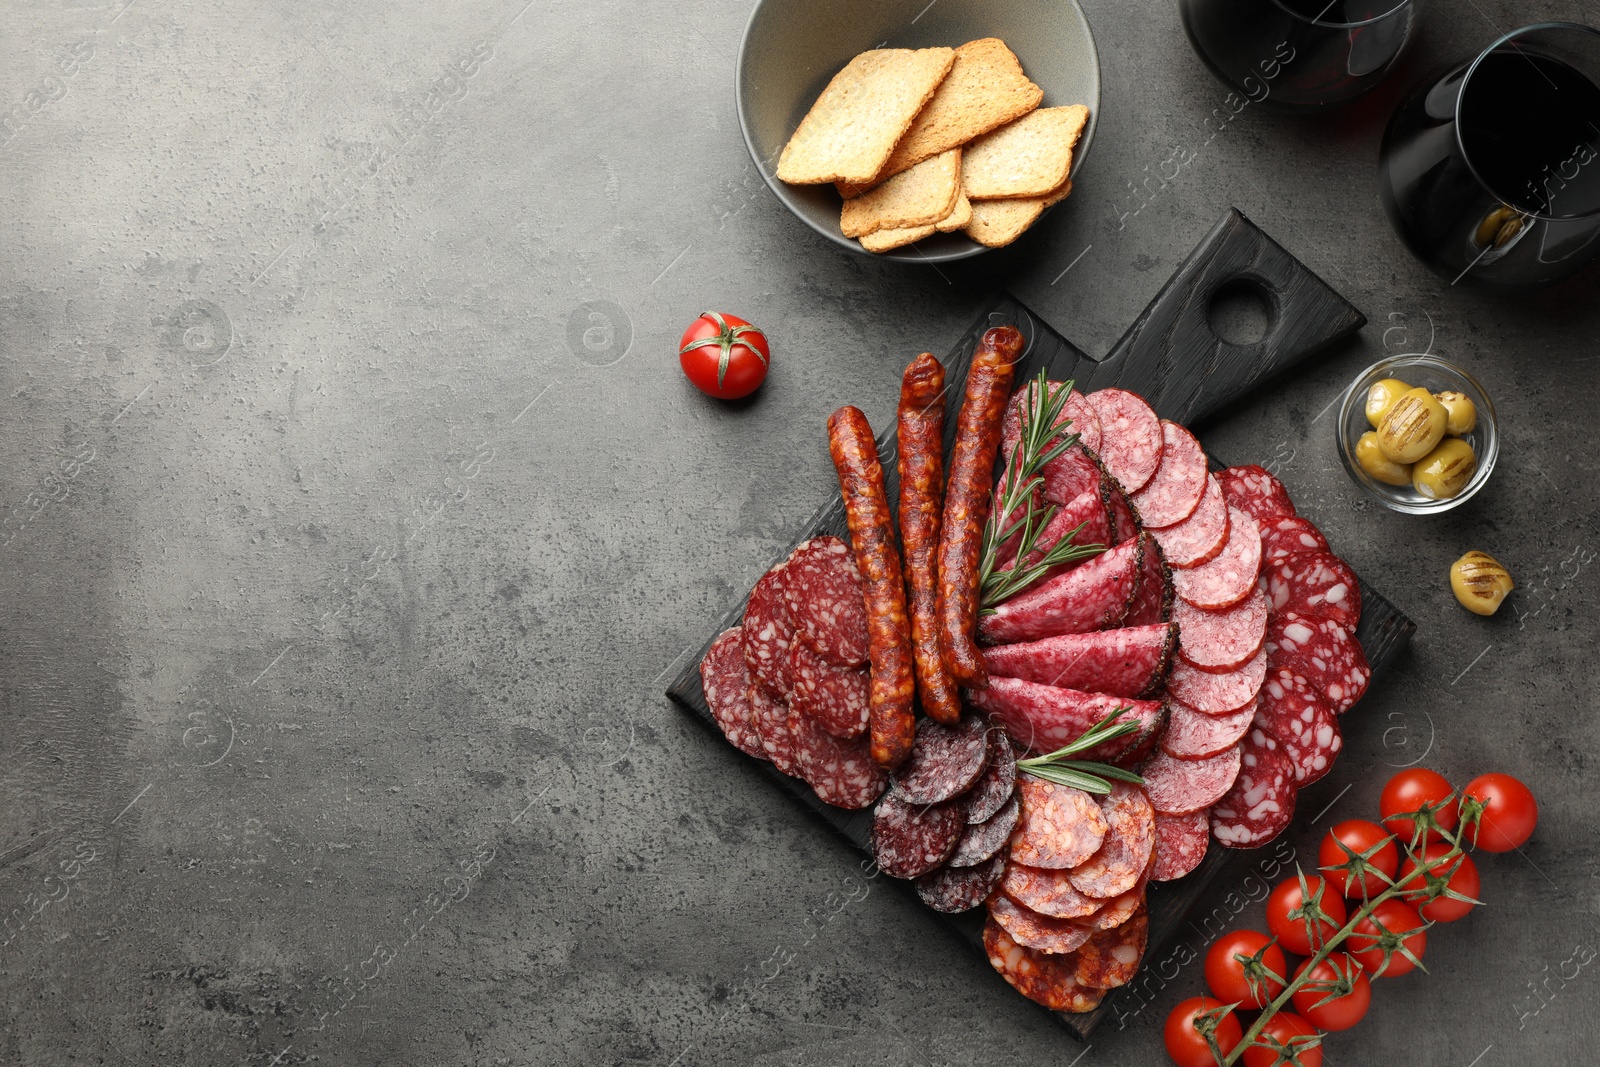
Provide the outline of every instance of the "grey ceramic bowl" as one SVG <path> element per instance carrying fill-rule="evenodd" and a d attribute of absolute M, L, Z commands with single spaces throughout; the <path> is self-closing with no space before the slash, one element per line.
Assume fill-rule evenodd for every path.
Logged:
<path fill-rule="evenodd" d="M 1098 57 L 1091 29 L 1075 0 L 843 0 L 758 0 L 741 42 L 737 75 L 737 106 L 743 134 L 756 166 L 780 200 L 817 232 L 862 255 L 873 255 L 839 231 L 841 200 L 832 186 L 791 186 L 777 179 L 775 171 L 781 150 L 832 76 L 860 52 L 879 47 L 955 46 L 987 36 L 1002 38 L 1018 57 L 1026 73 L 1044 92 L 1043 106 L 1087 104 L 1091 117 L 1075 149 L 1071 172 L 1076 175 L 1088 153 L 1099 111 L 1100 89 Z M 913 262 L 941 262 L 969 257 L 988 250 L 962 234 L 936 234 L 909 247 L 876 256 Z M 1070 210 L 1076 199 L 1071 196 L 1062 204 Z"/>

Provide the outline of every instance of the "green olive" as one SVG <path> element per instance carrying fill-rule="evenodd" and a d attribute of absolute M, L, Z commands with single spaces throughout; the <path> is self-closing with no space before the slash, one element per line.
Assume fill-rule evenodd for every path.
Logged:
<path fill-rule="evenodd" d="M 1434 397 L 1445 408 L 1447 416 L 1446 433 L 1452 436 L 1459 436 L 1472 432 L 1476 425 L 1476 408 L 1472 400 L 1460 391 L 1449 390 L 1435 393 Z"/>
<path fill-rule="evenodd" d="M 1358 464 L 1369 476 L 1382 483 L 1394 486 L 1410 485 L 1412 481 L 1411 468 L 1407 465 L 1396 463 L 1384 455 L 1378 444 L 1376 432 L 1368 431 L 1359 438 L 1355 450 L 1355 456 Z"/>
<path fill-rule="evenodd" d="M 1450 568 L 1451 587 L 1459 603 L 1468 610 L 1483 616 L 1493 615 L 1505 598 L 1515 587 L 1508 570 L 1499 561 L 1481 551 L 1471 551 L 1462 556 Z"/>
<path fill-rule="evenodd" d="M 1366 416 L 1371 426 L 1375 429 L 1380 425 L 1384 415 L 1397 399 L 1412 388 L 1409 384 L 1395 378 L 1387 378 L 1374 383 L 1369 390 L 1366 402 Z"/>
<path fill-rule="evenodd" d="M 1402 395 L 1390 406 L 1377 430 L 1377 443 L 1383 454 L 1396 463 L 1414 463 L 1433 451 L 1444 436 L 1447 419 L 1445 408 L 1425 388 L 1413 388 Z"/>
<path fill-rule="evenodd" d="M 1471 445 L 1459 438 L 1446 438 L 1433 451 L 1415 464 L 1412 471 L 1413 486 L 1418 493 L 1430 499 L 1447 499 L 1458 495 L 1471 479 L 1477 468 L 1477 460 Z"/>

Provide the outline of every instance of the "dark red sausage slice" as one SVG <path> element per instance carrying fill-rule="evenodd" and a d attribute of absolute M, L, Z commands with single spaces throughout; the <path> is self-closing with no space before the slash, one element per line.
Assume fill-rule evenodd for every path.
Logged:
<path fill-rule="evenodd" d="M 1174 620 L 1179 630 L 1179 656 L 1191 665 L 1214 673 L 1226 673 L 1241 668 L 1259 652 L 1266 638 L 1268 619 L 1268 605 L 1265 595 L 1258 590 L 1254 590 L 1233 607 L 1215 612 L 1202 610 L 1180 599 L 1174 607 Z"/>
<path fill-rule="evenodd" d="M 987 724 L 977 719 L 968 719 L 956 727 L 948 727 L 924 718 L 917 726 L 910 757 L 892 777 L 894 795 L 912 804 L 935 804 L 949 800 L 973 786 L 982 774 L 987 760 Z"/>
<path fill-rule="evenodd" d="M 1000 882 L 1007 861 L 1005 855 L 996 855 L 986 862 L 972 867 L 945 866 L 918 878 L 915 883 L 919 898 L 932 909 L 944 913 L 957 913 L 972 910 L 982 905 Z"/>
<path fill-rule="evenodd" d="M 986 821 L 1000 810 L 1014 794 L 1016 775 L 1015 756 L 1005 730 L 993 727 L 988 733 L 986 762 L 982 775 L 963 797 L 966 807 L 966 818 L 969 825 Z"/>
<path fill-rule="evenodd" d="M 744 654 L 741 628 L 735 627 L 721 633 L 713 642 L 701 664 L 702 686 L 709 710 L 727 740 L 742 752 L 759 759 L 767 759 L 761 740 L 753 721 L 749 693 L 751 681 Z"/>
<path fill-rule="evenodd" d="M 1337 716 L 1331 707 L 1317 695 L 1308 682 L 1288 669 L 1270 672 L 1259 699 L 1255 722 L 1275 738 L 1294 767 L 1296 786 L 1302 788 L 1322 778 L 1330 771 L 1343 743 Z"/>
<path fill-rule="evenodd" d="M 808 541 L 797 547 L 787 561 L 782 587 L 785 602 L 800 638 L 829 660 L 841 666 L 858 667 L 867 664 L 869 654 L 867 620 L 860 575 L 849 547 L 837 537 L 823 536 Z"/>
<path fill-rule="evenodd" d="M 967 826 L 959 802 L 930 805 L 912 804 L 891 793 L 881 800 L 874 811 L 871 838 L 874 857 L 879 869 L 893 877 L 911 879 L 926 874 L 945 863 L 957 846 Z"/>
<path fill-rule="evenodd" d="M 833 737 L 810 717 L 791 707 L 788 721 L 789 729 L 795 740 L 795 752 L 801 775 L 823 802 L 847 809 L 867 808 L 882 794 L 887 785 L 887 778 L 872 759 L 867 739 L 843 740 Z"/>
<path fill-rule="evenodd" d="M 796 739 L 788 725 L 789 708 L 785 701 L 770 696 L 758 685 L 752 684 L 749 690 L 752 722 L 760 739 L 764 755 L 785 775 L 798 778 L 803 777 L 799 762 Z"/>
<path fill-rule="evenodd" d="M 979 621 L 978 633 L 987 644 L 998 644 L 1033 640 L 1064 633 L 1080 633 L 1117 626 L 1126 615 L 1132 603 L 1143 558 L 1142 538 L 1114 548 L 1071 570 L 1010 598 Z"/>
<path fill-rule="evenodd" d="M 1208 481 L 1207 460 L 1203 449 L 1193 435 L 1178 424 L 1162 420 L 1163 451 L 1157 470 L 1148 483 L 1131 497 L 1144 524 L 1150 528 L 1171 527 L 1183 522 L 1194 513 L 1205 493 Z"/>
<path fill-rule="evenodd" d="M 859 737 L 867 731 L 870 702 L 870 676 L 866 668 L 845 668 L 837 666 L 814 651 L 805 642 L 795 641 L 791 649 L 790 675 L 793 681 L 789 704 L 815 720 L 834 736 L 845 740 Z"/>
<path fill-rule="evenodd" d="M 1226 468 L 1217 476 L 1229 506 L 1245 511 L 1261 524 L 1276 518 L 1294 516 L 1296 510 L 1285 487 L 1274 475 L 1256 464 Z"/>
<path fill-rule="evenodd" d="M 1163 449 L 1163 438 L 1159 419 L 1147 403 L 1137 395 L 1122 389 L 1110 388 L 1087 394 L 1087 400 L 1099 417 L 1102 433 L 1100 458 L 1125 492 L 1135 494 L 1150 481 L 1159 466 Z"/>
<path fill-rule="evenodd" d="M 1171 881 L 1182 877 L 1197 868 L 1203 860 L 1208 849 L 1211 834 L 1210 809 L 1202 809 L 1196 812 L 1179 816 L 1156 815 L 1156 837 L 1154 866 L 1151 873 L 1151 881 Z"/>
<path fill-rule="evenodd" d="M 1264 567 L 1266 589 L 1273 612 L 1292 612 L 1332 619 L 1353 630 L 1359 623 L 1361 604 L 1359 584 L 1352 570 L 1343 560 L 1329 552 L 1310 552 L 1287 557 Z"/>
<path fill-rule="evenodd" d="M 1012 677 L 1065 688 L 1105 693 L 1115 696 L 1136 697 L 1158 691 L 1164 682 L 1176 644 L 1176 628 L 1171 624 L 1157 624 L 1080 634 L 1060 635 L 1036 641 L 996 646 L 983 650 L 986 666 L 991 676 Z"/>
<path fill-rule="evenodd" d="M 1329 550 L 1328 543 L 1317 527 L 1304 517 L 1289 516 L 1276 518 L 1259 524 L 1263 543 L 1263 563 L 1267 564 L 1306 552 L 1325 552 Z"/>
<path fill-rule="evenodd" d="M 968 825 L 955 850 L 947 862 L 949 867 L 969 867 L 981 864 L 1004 851 L 1020 814 L 1020 806 L 1014 795 L 1000 810 L 984 822 Z"/>
<path fill-rule="evenodd" d="M 746 662 L 757 683 L 771 696 L 786 697 L 792 687 L 789 660 L 791 644 L 794 638 L 794 626 L 784 599 L 782 584 L 786 564 L 779 564 L 757 581 L 750 594 L 745 611 L 742 629 Z"/>
<path fill-rule="evenodd" d="M 1309 680 L 1311 687 L 1323 696 L 1337 713 L 1345 713 L 1364 693 L 1371 678 L 1371 671 L 1363 649 L 1350 630 L 1336 620 L 1305 616 L 1285 611 L 1272 620 L 1265 647 L 1269 668 L 1287 668 Z"/>
<path fill-rule="evenodd" d="M 1254 727 L 1241 745 L 1242 759 L 1238 779 L 1228 793 L 1213 806 L 1211 814 L 1212 833 L 1221 844 L 1232 848 L 1255 848 L 1269 842 L 1285 829 L 1292 819 L 1297 796 L 1293 765 L 1276 741 L 1261 728 Z"/>

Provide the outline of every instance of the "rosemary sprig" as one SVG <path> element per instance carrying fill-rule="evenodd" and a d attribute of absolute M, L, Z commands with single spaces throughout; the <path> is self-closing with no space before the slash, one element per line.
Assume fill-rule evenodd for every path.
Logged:
<path fill-rule="evenodd" d="M 1096 794 L 1108 794 L 1111 790 L 1111 780 L 1143 785 L 1143 778 L 1134 773 L 1102 762 L 1070 759 L 1070 757 L 1137 731 L 1140 725 L 1135 721 L 1116 722 L 1120 717 L 1131 710 L 1127 705 L 1113 710 L 1073 742 L 1049 754 L 1016 761 L 1018 770 L 1053 783 L 1072 787 Z"/>

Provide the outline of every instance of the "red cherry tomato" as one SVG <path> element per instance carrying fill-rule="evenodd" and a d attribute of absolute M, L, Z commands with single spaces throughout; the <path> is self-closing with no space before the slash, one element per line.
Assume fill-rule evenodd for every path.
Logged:
<path fill-rule="evenodd" d="M 1219 1000 L 1226 1003 L 1238 1002 L 1248 1009 L 1261 1009 L 1282 992 L 1286 983 L 1257 972 L 1246 960 L 1262 952 L 1261 964 L 1281 979 L 1287 978 L 1287 965 L 1283 951 L 1265 933 L 1246 929 L 1227 932 L 1212 944 L 1206 955 L 1204 969 L 1207 985 Z"/>
<path fill-rule="evenodd" d="M 1402 843 L 1411 843 L 1416 829 L 1414 815 L 1425 806 L 1445 805 L 1434 812 L 1434 818 L 1445 830 L 1453 830 L 1457 825 L 1459 808 L 1450 783 L 1439 773 L 1422 766 L 1402 770 L 1393 776 L 1385 786 L 1380 799 L 1380 809 L 1385 827 Z M 1437 832 L 1427 831 L 1427 841 L 1439 840 Z"/>
<path fill-rule="evenodd" d="M 768 341 L 763 332 L 745 320 L 730 314 L 706 312 L 685 330 L 680 343 L 680 362 L 683 372 L 695 386 L 708 395 L 721 399 L 737 399 L 748 395 L 761 385 L 767 374 L 770 358 Z"/>
<path fill-rule="evenodd" d="M 1371 1000 L 1370 981 L 1358 963 L 1345 953 L 1336 952 L 1310 969 L 1310 982 L 1295 992 L 1291 999 L 1298 1013 L 1313 1026 L 1326 1031 L 1342 1031 L 1355 1026 L 1367 1013 Z M 1306 960 L 1296 969 L 1295 978 L 1307 972 L 1312 960 Z M 1331 1000 L 1326 999 L 1340 989 L 1346 989 Z"/>
<path fill-rule="evenodd" d="M 1473 845 L 1486 851 L 1500 853 L 1518 848 L 1530 838 L 1537 824 L 1539 807 L 1530 789 L 1518 779 L 1504 773 L 1490 773 L 1477 777 L 1465 787 L 1462 794 L 1482 800 L 1486 806 L 1482 814 Z"/>
<path fill-rule="evenodd" d="M 1207 1012 L 1223 1007 L 1223 1003 L 1208 997 L 1196 997 L 1182 1001 L 1173 1008 L 1166 1021 L 1163 1034 L 1166 1051 L 1176 1067 L 1215 1067 L 1216 1062 L 1205 1036 L 1197 1026 L 1204 1024 L 1204 1020 L 1196 1018 Z M 1232 1051 L 1242 1038 L 1243 1030 L 1237 1018 L 1231 1012 L 1218 1019 L 1213 1035 L 1221 1052 L 1225 1055 Z"/>
<path fill-rule="evenodd" d="M 1318 1031 L 1297 1014 L 1281 1010 L 1269 1019 L 1256 1039 L 1260 1043 L 1269 1035 L 1277 1042 L 1278 1048 L 1264 1043 L 1253 1045 L 1243 1053 L 1242 1060 L 1245 1067 L 1322 1067 L 1322 1053 L 1320 1045 L 1291 1044 L 1292 1038 L 1315 1036 Z"/>
<path fill-rule="evenodd" d="M 1422 856 L 1430 875 L 1436 878 L 1448 878 L 1446 887 L 1465 896 L 1478 900 L 1481 886 L 1478 870 L 1470 856 L 1463 854 L 1449 860 L 1443 858 L 1451 849 L 1445 842 L 1425 846 Z M 1419 898 L 1409 898 L 1422 918 L 1437 922 L 1449 922 L 1459 920 L 1468 914 L 1475 905 L 1443 896 L 1439 896 L 1425 903 Z M 1397 875 L 1397 881 L 1405 881 L 1417 868 L 1417 864 L 1408 856 L 1403 862 Z M 1426 887 L 1423 876 L 1405 883 L 1404 891 L 1409 893 Z"/>
<path fill-rule="evenodd" d="M 1299 955 L 1312 955 L 1316 949 L 1308 935 L 1306 915 L 1297 914 L 1306 904 L 1297 878 L 1290 878 L 1279 884 L 1269 896 L 1266 906 L 1268 927 L 1286 951 Z M 1315 939 L 1317 947 L 1344 925 L 1348 917 L 1345 903 L 1333 887 L 1317 876 L 1305 876 L 1310 898 L 1316 899 L 1321 888 L 1318 906 L 1324 917 L 1315 920 Z"/>
<path fill-rule="evenodd" d="M 1348 820 L 1335 825 L 1324 838 L 1319 849 L 1319 865 L 1331 885 L 1345 896 L 1357 900 L 1374 898 L 1387 888 L 1397 869 L 1398 851 L 1394 841 L 1381 826 L 1366 820 Z M 1368 870 L 1355 876 L 1349 870 L 1330 870 L 1326 868 L 1352 862 L 1351 853 L 1366 856 L 1361 862 Z"/>
<path fill-rule="evenodd" d="M 1357 923 L 1343 946 L 1371 977 L 1383 976 L 1395 978 L 1415 970 L 1415 964 L 1400 951 L 1399 943 L 1420 961 L 1425 952 L 1427 936 L 1423 921 L 1410 905 L 1398 899 L 1389 899 L 1377 905 L 1369 916 Z M 1387 966 L 1383 967 L 1384 946 L 1382 942 L 1396 937 L 1400 939 L 1390 956 Z"/>

